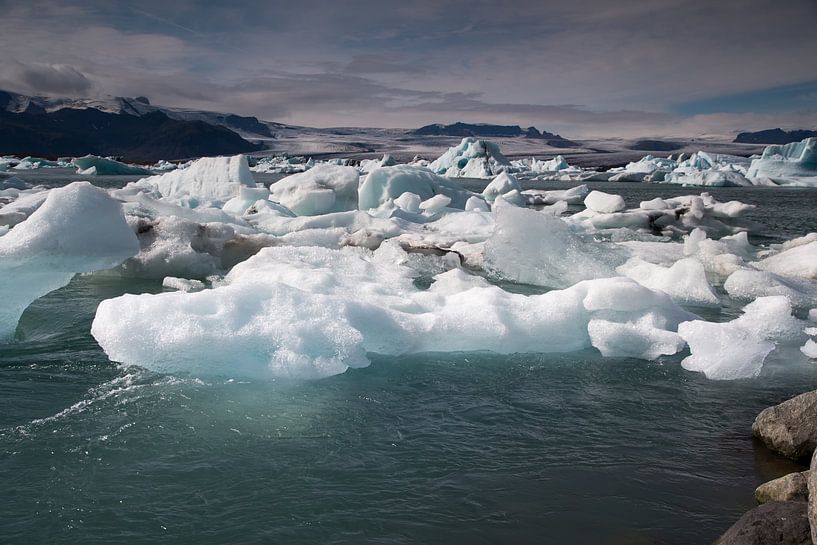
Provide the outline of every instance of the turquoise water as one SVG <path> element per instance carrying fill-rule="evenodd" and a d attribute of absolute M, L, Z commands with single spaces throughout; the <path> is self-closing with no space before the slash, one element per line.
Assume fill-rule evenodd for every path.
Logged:
<path fill-rule="evenodd" d="M 88 332 L 98 301 L 126 292 L 160 291 L 159 284 L 94 275 L 80 278 L 33 304 L 24 315 L 15 344 L 0 346 L 0 540 L 4 543 L 383 543 L 537 543 L 689 544 L 711 542 L 752 505 L 755 485 L 793 468 L 752 441 L 749 426 L 759 410 L 817 385 L 817 366 L 792 365 L 786 351 L 774 353 L 761 379 L 718 383 L 680 369 L 682 355 L 655 362 L 601 358 L 593 351 L 562 355 L 431 354 L 399 358 L 373 357 L 372 366 L 315 382 L 251 382 L 163 376 L 110 363 Z M 813 211 L 817 191 L 767 192 L 732 190 L 763 203 L 775 226 L 764 230 L 771 239 L 817 229 Z M 615 186 L 629 200 L 664 194 L 657 188 Z"/>

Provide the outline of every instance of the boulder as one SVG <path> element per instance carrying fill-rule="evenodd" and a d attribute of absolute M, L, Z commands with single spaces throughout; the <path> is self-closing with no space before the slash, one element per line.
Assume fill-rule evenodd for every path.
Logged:
<path fill-rule="evenodd" d="M 760 439 L 772 450 L 794 460 L 808 460 L 817 446 L 817 390 L 799 395 L 780 404 L 766 409 L 757 416 L 752 428 L 753 434 Z"/>
<path fill-rule="evenodd" d="M 808 515 L 808 504 L 804 502 L 796 502 L 787 501 L 766 503 L 747 512 L 724 534 L 716 541 L 716 545 L 813 545 Z"/>
<path fill-rule="evenodd" d="M 816 450 L 811 463 L 811 471 L 809 472 L 808 483 L 809 493 L 808 512 L 811 529 L 812 542 L 817 542 L 817 452 Z"/>
<path fill-rule="evenodd" d="M 762 484 L 755 491 L 754 495 L 759 504 L 776 501 L 807 501 L 809 497 L 808 481 L 810 472 L 807 471 L 803 472 L 795 472 Z"/>

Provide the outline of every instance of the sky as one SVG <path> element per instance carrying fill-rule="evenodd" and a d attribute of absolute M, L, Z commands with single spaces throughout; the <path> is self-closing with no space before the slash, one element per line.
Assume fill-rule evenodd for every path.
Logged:
<path fill-rule="evenodd" d="M 306 126 L 417 127 L 430 123 L 475 122 L 530 125 L 569 137 L 644 137 L 722 135 L 774 127 L 817 129 L 817 0 L 403 0 L 286 0 L 161 0 L 0 1 L 0 89 L 24 93 L 64 96 L 146 96 L 155 104 L 253 115 L 265 120 Z"/>

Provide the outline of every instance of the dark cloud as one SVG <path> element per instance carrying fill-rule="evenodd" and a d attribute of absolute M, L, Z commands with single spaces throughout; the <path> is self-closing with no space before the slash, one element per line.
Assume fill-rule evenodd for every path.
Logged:
<path fill-rule="evenodd" d="M 61 64 L 23 63 L 9 59 L 0 64 L 0 84 L 10 89 L 23 92 L 75 96 L 86 94 L 92 90 L 93 84 L 82 72 L 73 66 Z"/>
<path fill-rule="evenodd" d="M 700 0 L 509 0 L 503 3 L 485 0 L 350 0 L 345 2 L 264 0 L 233 2 L 222 0 L 142 0 L 137 6 L 126 0 L 0 1 L 0 85 L 20 90 L 59 94 L 100 93 L 150 96 L 154 103 L 237 112 L 293 123 L 324 125 L 414 126 L 426 122 L 458 120 L 525 123 L 578 135 L 633 130 L 652 134 L 675 130 L 699 132 L 748 128 L 778 113 L 779 125 L 797 121 L 769 89 L 786 88 L 817 80 L 817 2 L 813 0 L 722 0 L 715 2 Z M 731 97 L 747 94 L 766 106 L 734 111 Z M 817 107 L 805 108 L 799 123 L 809 123 Z"/>
<path fill-rule="evenodd" d="M 344 68 L 344 72 L 355 74 L 400 73 L 417 74 L 421 74 L 428 71 L 427 67 L 414 63 L 408 62 L 396 56 L 388 56 L 373 54 L 355 55 L 349 63 Z"/>

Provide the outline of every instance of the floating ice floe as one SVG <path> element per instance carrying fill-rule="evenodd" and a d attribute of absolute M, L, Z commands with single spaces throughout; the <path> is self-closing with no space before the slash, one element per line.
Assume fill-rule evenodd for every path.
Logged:
<path fill-rule="evenodd" d="M 216 288 L 202 291 L 123 296 L 101 302 L 91 332 L 112 360 L 142 366 L 161 372 L 260 377 L 321 377 L 343 372 L 348 368 L 369 365 L 367 353 L 394 355 L 418 352 L 490 350 L 499 353 L 524 352 L 567 352 L 595 346 L 605 355 L 647 358 L 676 353 L 685 345 L 675 331 L 679 323 L 695 317 L 676 306 L 666 295 L 623 278 L 582 282 L 566 289 L 530 296 L 510 293 L 458 268 L 435 275 L 431 289 L 421 290 L 413 282 L 415 271 L 394 261 L 394 256 L 358 250 L 342 251 L 307 246 L 303 248 L 268 248 L 235 267 Z"/>
<path fill-rule="evenodd" d="M 7 340 L 14 334 L 19 318 L 32 301 L 67 284 L 75 274 L 114 267 L 139 251 L 136 237 L 126 221 L 120 204 L 110 198 L 106 192 L 86 182 L 75 182 L 63 188 L 51 190 L 38 209 L 0 238 L 0 272 L 4 280 L 0 288 L 0 339 Z"/>
<path fill-rule="evenodd" d="M 42 158 L 28 156 L 20 160 L 13 168 L 16 170 L 31 170 L 39 168 L 60 168 L 69 166 L 68 161 L 54 161 Z"/>
<path fill-rule="evenodd" d="M 77 174 L 86 175 L 148 175 L 152 172 L 146 168 L 133 165 L 129 165 L 112 159 L 91 155 L 87 155 L 72 160 L 72 165 L 77 168 Z"/>
<path fill-rule="evenodd" d="M 751 378 L 759 374 L 766 358 L 775 348 L 775 342 L 785 340 L 797 340 L 803 337 L 803 323 L 792 316 L 792 308 L 790 302 L 783 296 L 760 297 L 745 307 L 743 315 L 730 322 L 722 323 L 715 323 L 698 320 L 686 322 L 679 325 L 678 333 L 688 343 L 691 355 L 684 359 L 682 364 L 685 369 L 702 372 L 710 379 L 728 379 Z"/>

